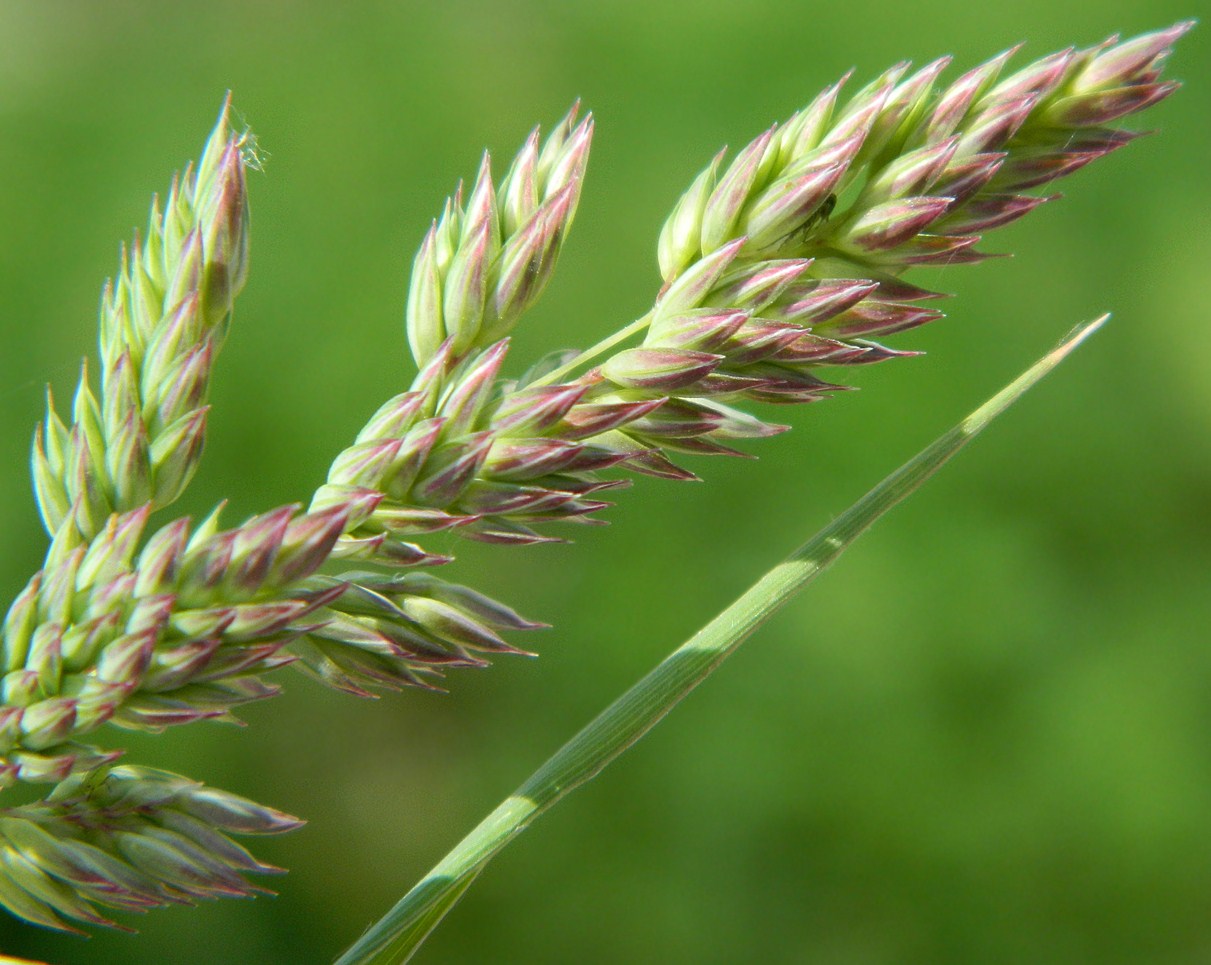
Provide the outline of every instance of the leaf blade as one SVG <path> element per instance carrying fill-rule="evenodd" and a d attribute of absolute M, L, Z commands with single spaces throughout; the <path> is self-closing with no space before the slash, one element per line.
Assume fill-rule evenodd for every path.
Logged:
<path fill-rule="evenodd" d="M 408 960 L 481 872 L 490 860 L 547 809 L 588 781 L 639 740 L 762 625 L 835 560 L 876 521 L 922 485 L 987 426 L 1054 369 L 1109 318 L 1105 315 L 1072 330 L 1057 346 L 1000 391 L 890 475 L 750 587 L 741 596 L 583 728 L 473 830 L 386 914 L 340 957 L 336 965 L 394 965 Z"/>

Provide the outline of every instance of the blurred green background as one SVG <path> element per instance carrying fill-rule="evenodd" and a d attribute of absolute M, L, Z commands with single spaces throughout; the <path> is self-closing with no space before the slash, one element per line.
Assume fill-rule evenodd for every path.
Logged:
<path fill-rule="evenodd" d="M 1075 322 L 1112 309 L 1117 319 L 955 464 L 883 524 L 627 757 L 533 828 L 491 867 L 421 953 L 420 962 L 1194 963 L 1211 961 L 1211 321 L 1207 308 L 1211 267 L 1211 35 L 1205 25 L 1181 42 L 1170 71 L 1188 86 L 1141 122 L 1161 131 L 1068 180 L 1065 200 L 994 236 L 984 247 L 1017 256 L 921 279 L 957 293 L 946 320 L 895 341 L 930 354 L 859 373 L 865 391 L 780 416 L 797 429 L 758 446 L 761 462 L 698 462 L 705 486 L 641 482 L 620 498 L 608 528 L 576 531 L 576 545 L 512 550 L 433 540 L 461 557 L 447 572 L 557 626 L 533 642 L 543 654 L 453 676 L 446 697 L 412 693 L 359 703 L 286 673 L 286 695 L 246 710 L 246 730 L 199 725 L 151 739 L 105 734 L 135 760 L 179 771 L 308 818 L 304 831 L 253 844 L 259 855 L 290 868 L 277 898 L 162 911 L 133 922 L 143 933 L 73 940 L 0 918 L 3 951 L 60 963 L 292 963 L 329 961 L 581 724 L 821 523 L 1023 368 Z M 0 16 L 0 596 L 6 602 L 38 566 L 45 544 L 28 491 L 27 448 L 47 378 L 66 396 L 82 353 L 92 349 L 98 288 L 151 197 L 201 145 L 227 88 L 271 158 L 253 184 L 253 271 L 217 375 L 208 457 L 180 511 L 197 513 L 230 496 L 230 520 L 308 495 L 372 409 L 412 378 L 400 326 L 407 267 L 426 225 L 458 178 L 472 175 L 484 145 L 506 160 L 535 122 L 552 123 L 580 96 L 599 118 L 586 195 L 558 276 L 515 340 L 515 366 L 549 348 L 587 345 L 644 311 L 655 293 L 654 242 L 663 217 L 688 180 L 724 142 L 739 146 L 852 66 L 866 79 L 896 60 L 953 53 L 963 69 L 1022 39 L 1032 56 L 1209 12 L 1205 0 L 1028 1 L 1009 6 L 950 1 L 560 3 L 2 2 Z"/>

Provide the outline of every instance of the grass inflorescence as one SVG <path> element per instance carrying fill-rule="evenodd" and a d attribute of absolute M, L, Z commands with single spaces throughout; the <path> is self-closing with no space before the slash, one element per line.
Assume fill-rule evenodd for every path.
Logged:
<path fill-rule="evenodd" d="M 22 919 L 56 928 L 112 923 L 98 909 L 131 910 L 258 891 L 246 876 L 276 871 L 251 857 L 231 836 L 287 831 L 299 822 L 278 811 L 174 775 L 116 762 L 121 752 L 94 743 L 105 726 L 154 731 L 203 719 L 232 719 L 238 706 L 276 693 L 272 673 L 288 665 L 357 696 L 410 686 L 434 687 L 448 668 L 483 665 L 491 654 L 520 652 L 511 635 L 541 626 L 480 591 L 433 575 L 450 558 L 425 547 L 426 536 L 446 530 L 487 543 L 517 545 L 556 540 L 553 524 L 595 522 L 632 475 L 694 480 L 684 457 L 744 454 L 750 442 L 785 430 L 746 411 L 745 404 L 818 402 L 843 388 L 820 374 L 914 354 L 875 341 L 939 318 L 935 293 L 904 277 L 913 266 L 978 263 L 980 237 L 1057 197 L 1039 191 L 1137 137 L 1117 124 L 1175 90 L 1160 74 L 1173 45 L 1190 24 L 1131 39 L 1062 51 L 1008 73 L 1011 50 L 945 83 L 945 58 L 915 70 L 901 63 L 845 99 L 841 81 L 728 159 L 721 153 L 694 179 L 666 221 L 657 246 L 662 283 L 650 311 L 592 349 L 539 362 L 517 379 L 503 376 L 510 332 L 550 280 L 578 209 L 594 125 L 575 109 L 544 139 L 536 129 L 499 180 L 487 155 L 472 186 L 450 197 L 415 256 L 405 315 L 417 378 L 371 417 L 305 504 L 279 507 L 227 528 L 218 509 L 204 520 L 151 521 L 187 487 L 202 455 L 212 371 L 248 269 L 247 169 L 257 163 L 249 133 L 233 130 L 227 105 L 201 155 L 152 206 L 147 235 L 132 242 L 101 299 L 99 365 L 84 369 L 67 415 L 51 399 L 32 446 L 34 490 L 50 538 L 44 565 L 12 603 L 3 625 L 0 789 L 34 785 L 44 797 L 0 810 L 0 903 Z"/>

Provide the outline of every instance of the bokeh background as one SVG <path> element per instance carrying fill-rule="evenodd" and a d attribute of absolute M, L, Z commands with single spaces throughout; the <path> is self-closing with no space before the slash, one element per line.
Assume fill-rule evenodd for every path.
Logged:
<path fill-rule="evenodd" d="M 930 354 L 859 373 L 864 391 L 782 416 L 796 431 L 759 445 L 760 462 L 699 462 L 704 486 L 643 481 L 621 496 L 608 528 L 576 530 L 576 545 L 518 550 L 433 541 L 461 555 L 448 572 L 556 625 L 534 642 L 543 656 L 452 676 L 448 696 L 411 693 L 359 703 L 287 673 L 285 696 L 247 709 L 248 729 L 199 725 L 150 739 L 105 734 L 135 760 L 179 771 L 308 818 L 305 830 L 253 846 L 289 869 L 276 898 L 162 911 L 87 942 L 39 931 L 0 914 L 0 949 L 58 963 L 295 963 L 329 961 L 581 724 L 815 528 L 1032 361 L 1073 323 L 1113 309 L 1114 323 L 945 472 L 887 520 L 630 754 L 532 829 L 491 866 L 417 959 L 426 962 L 1194 963 L 1211 961 L 1211 276 L 1211 37 L 1205 24 L 1182 42 L 1171 68 L 1188 86 L 1141 123 L 1162 130 L 1065 182 L 1066 199 L 1001 232 L 985 246 L 1017 256 L 921 279 L 955 292 L 948 319 L 895 341 Z M 229 496 L 232 519 L 307 496 L 370 412 L 411 378 L 400 324 L 407 267 L 425 227 L 459 177 L 472 176 L 484 145 L 506 160 L 535 122 L 553 123 L 577 96 L 597 113 L 597 139 L 579 219 L 551 289 L 516 335 L 515 364 L 555 347 L 587 345 L 644 311 L 657 288 L 653 245 L 665 212 L 720 144 L 740 145 L 852 66 L 866 79 L 898 59 L 955 54 L 961 70 L 1022 39 L 1031 55 L 1209 13 L 1205 0 L 962 2 L 471 2 L 3 2 L 0 22 L 0 596 L 6 602 L 38 566 L 45 544 L 28 490 L 27 447 L 47 379 L 68 395 L 81 354 L 93 347 L 98 286 L 156 190 L 199 148 L 227 88 L 271 159 L 252 183 L 254 267 L 217 375 L 208 457 L 180 511 L 196 514 Z"/>

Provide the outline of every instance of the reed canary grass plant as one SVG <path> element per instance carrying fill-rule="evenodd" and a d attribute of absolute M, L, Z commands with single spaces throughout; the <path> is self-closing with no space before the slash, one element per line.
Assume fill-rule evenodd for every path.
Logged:
<path fill-rule="evenodd" d="M 935 293 L 905 276 L 913 266 L 975 264 L 982 235 L 1058 197 L 1038 191 L 1138 137 L 1118 123 L 1164 98 L 1178 86 L 1160 77 L 1171 48 L 1191 25 L 1057 53 L 1010 72 L 1011 50 L 947 82 L 945 58 L 915 70 L 901 63 L 847 97 L 843 79 L 729 158 L 719 153 L 676 202 L 656 246 L 662 283 L 648 312 L 587 351 L 562 353 L 505 376 L 510 332 L 547 285 L 577 212 L 594 123 L 574 109 L 544 140 L 536 129 L 499 179 L 486 154 L 474 183 L 448 200 L 415 254 L 405 312 L 407 341 L 419 370 L 414 382 L 370 417 L 309 499 L 225 527 L 220 506 L 204 520 L 152 518 L 186 488 L 202 457 L 211 373 L 248 270 L 248 170 L 259 166 L 255 142 L 224 110 L 200 157 L 152 207 L 146 236 L 134 238 L 101 299 L 98 365 L 84 367 L 69 410 L 50 398 L 31 451 L 35 495 L 49 539 L 44 564 L 12 602 L 4 622 L 0 763 L 0 902 L 18 917 L 53 928 L 115 924 L 101 909 L 124 911 L 262 891 L 248 876 L 276 872 L 232 839 L 293 829 L 298 820 L 234 794 L 118 759 L 111 728 L 153 731 L 205 719 L 228 720 L 242 704 L 276 694 L 275 673 L 288 665 L 349 694 L 437 686 L 445 671 L 520 651 L 513 635 L 540 627 L 484 592 L 433 575 L 450 558 L 425 547 L 428 535 L 446 530 L 489 544 L 527 544 L 562 539 L 554 524 L 594 522 L 610 504 L 601 498 L 639 474 L 677 481 L 696 478 L 683 457 L 744 454 L 749 443 L 785 430 L 745 410 L 746 403 L 815 403 L 845 388 L 820 374 L 915 353 L 875 341 L 939 318 Z M 1088 326 L 821 533 L 568 745 L 352 949 L 343 961 L 397 961 L 414 949 L 494 853 L 540 812 L 635 741 L 775 609 L 1076 345 Z"/>

